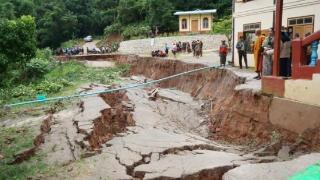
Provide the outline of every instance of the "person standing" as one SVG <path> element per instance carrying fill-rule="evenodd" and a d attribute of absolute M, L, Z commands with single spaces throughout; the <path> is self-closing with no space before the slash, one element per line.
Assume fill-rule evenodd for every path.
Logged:
<path fill-rule="evenodd" d="M 280 56 L 280 76 L 287 77 L 289 77 L 290 76 L 291 66 L 290 58 L 291 54 L 291 42 L 290 38 L 286 32 L 281 32 L 281 39 Z"/>
<path fill-rule="evenodd" d="M 240 36 L 240 38 L 236 46 L 236 47 L 238 51 L 239 59 L 239 65 L 241 70 L 242 68 L 242 57 L 244 58 L 244 62 L 245 62 L 246 69 L 248 69 L 247 58 L 247 45 L 245 41 L 244 40 L 243 36 Z"/>
<path fill-rule="evenodd" d="M 169 48 L 167 43 L 165 43 L 165 52 L 167 56 L 169 52 Z"/>
<path fill-rule="evenodd" d="M 262 45 L 264 49 L 263 54 L 263 62 L 262 75 L 264 76 L 268 76 L 272 75 L 273 58 L 274 50 L 274 32 L 273 28 L 270 28 L 268 37 L 266 37 Z"/>
<path fill-rule="evenodd" d="M 196 48 L 196 41 L 192 41 L 192 48 L 194 58 L 196 55 L 195 46 Z"/>
<path fill-rule="evenodd" d="M 203 54 L 203 42 L 201 41 L 199 41 L 200 47 L 200 55 L 202 58 Z"/>
<path fill-rule="evenodd" d="M 175 58 L 176 58 L 177 48 L 177 44 L 175 43 L 173 43 L 172 52 Z"/>
<path fill-rule="evenodd" d="M 226 64 L 226 59 L 228 51 L 228 47 L 225 42 L 225 40 L 222 40 L 221 43 L 219 50 L 220 62 L 220 66 L 225 66 Z"/>
<path fill-rule="evenodd" d="M 254 53 L 255 69 L 256 74 L 257 72 L 257 76 L 254 78 L 260 80 L 261 78 L 262 63 L 263 59 L 262 54 L 263 51 L 262 44 L 264 40 L 264 36 L 261 35 L 261 30 L 257 29 L 255 33 L 256 37 L 256 38 L 253 51 Z"/>

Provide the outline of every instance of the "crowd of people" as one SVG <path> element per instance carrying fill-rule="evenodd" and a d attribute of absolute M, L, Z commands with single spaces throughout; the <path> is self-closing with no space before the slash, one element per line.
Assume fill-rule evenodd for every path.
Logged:
<path fill-rule="evenodd" d="M 77 47 L 65 48 L 58 48 L 56 51 L 56 55 L 63 56 L 61 55 L 67 56 L 80 55 L 84 55 L 85 53 L 84 49 L 83 47 L 75 46 Z M 107 47 L 103 46 L 99 48 L 98 47 L 88 48 L 87 46 L 86 50 L 87 54 L 103 54 L 110 53 L 114 51 L 113 47 Z"/>
<path fill-rule="evenodd" d="M 274 44 L 274 29 L 270 28 L 267 37 L 264 33 L 263 35 L 261 30 L 256 30 L 255 35 L 256 35 L 256 39 L 253 46 L 252 51 L 254 55 L 255 71 L 258 75 L 254 78 L 259 80 L 263 76 L 268 76 L 272 75 L 273 71 L 273 66 Z M 296 38 L 300 38 L 299 34 L 294 35 L 289 33 L 288 29 L 283 26 L 281 31 L 280 58 L 279 62 L 280 72 L 279 76 L 287 77 L 291 77 L 292 65 L 292 54 L 291 41 Z M 242 60 L 243 58 L 246 68 L 248 68 L 247 56 L 248 44 L 245 40 L 242 35 L 236 45 L 239 57 L 239 65 L 242 70 Z M 310 50 L 308 50 L 307 53 L 310 54 Z M 308 36 L 309 34 L 304 35 Z"/>
<path fill-rule="evenodd" d="M 191 42 L 180 42 L 182 41 L 177 42 L 173 42 L 171 48 L 166 42 L 165 45 L 164 50 L 160 50 L 152 51 L 151 53 L 152 57 L 166 57 L 169 55 L 170 49 L 175 58 L 178 53 L 193 53 L 193 56 L 198 58 L 203 56 L 203 42 L 199 40 L 195 40 L 190 43 Z"/>
<path fill-rule="evenodd" d="M 76 46 L 77 47 L 65 48 L 58 48 L 56 51 L 56 55 L 70 55 L 68 56 L 75 55 L 80 55 L 84 54 L 84 49 L 82 47 Z"/>

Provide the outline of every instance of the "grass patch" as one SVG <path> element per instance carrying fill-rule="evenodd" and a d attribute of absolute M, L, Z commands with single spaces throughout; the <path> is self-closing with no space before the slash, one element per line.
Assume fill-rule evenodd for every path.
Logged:
<path fill-rule="evenodd" d="M 37 95 L 43 95 L 47 97 L 63 96 L 68 95 L 75 94 L 76 89 L 82 84 L 87 83 L 97 83 L 101 84 L 108 85 L 119 82 L 122 74 L 128 70 L 129 66 L 127 65 L 119 65 L 115 67 L 107 68 L 96 68 L 86 67 L 83 63 L 75 61 L 69 61 L 61 64 L 57 63 L 55 65 L 51 65 L 51 70 L 35 81 L 25 82 L 13 87 L 2 89 L 0 91 L 0 98 L 1 100 L 0 105 L 15 103 L 23 101 L 34 100 Z M 0 108 L 0 118 L 6 115 L 8 112 L 6 109 Z"/>
<path fill-rule="evenodd" d="M 0 154 L 5 157 L 0 160 L 0 179 L 16 179 L 18 180 L 23 179 L 27 179 L 27 178 L 46 171 L 47 165 L 43 161 L 43 155 L 39 154 L 33 157 L 29 160 L 17 165 L 7 165 L 14 160 L 13 155 L 17 153 L 32 147 L 33 145 L 33 140 L 35 137 L 34 130 L 30 128 L 23 127 L 21 128 L 2 128 L 0 131 Z"/>

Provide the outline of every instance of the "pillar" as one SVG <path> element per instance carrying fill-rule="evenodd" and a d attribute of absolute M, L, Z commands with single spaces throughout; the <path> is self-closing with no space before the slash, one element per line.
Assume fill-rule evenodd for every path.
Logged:
<path fill-rule="evenodd" d="M 275 23 L 275 33 L 274 50 L 274 54 L 273 71 L 273 76 L 278 76 L 279 74 L 279 68 L 280 52 L 280 48 L 281 42 L 280 44 L 281 38 L 281 31 L 282 23 L 283 5 L 283 0 L 276 0 L 276 4 Z"/>

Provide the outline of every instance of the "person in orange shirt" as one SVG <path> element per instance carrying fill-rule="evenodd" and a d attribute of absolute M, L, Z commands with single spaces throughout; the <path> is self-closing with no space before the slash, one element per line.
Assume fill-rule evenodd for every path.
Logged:
<path fill-rule="evenodd" d="M 228 52 L 228 47 L 225 42 L 225 40 L 222 40 L 221 43 L 219 50 L 220 62 L 220 67 L 223 67 L 221 66 L 225 67 L 226 65 L 226 59 Z"/>
<path fill-rule="evenodd" d="M 262 52 L 263 52 L 262 45 L 265 38 L 265 36 L 261 35 L 261 30 L 256 30 L 255 35 L 256 33 L 256 39 L 253 50 L 254 54 L 255 67 L 255 71 L 258 75 L 254 78 L 260 80 L 261 78 L 262 63 L 263 59 Z"/>

